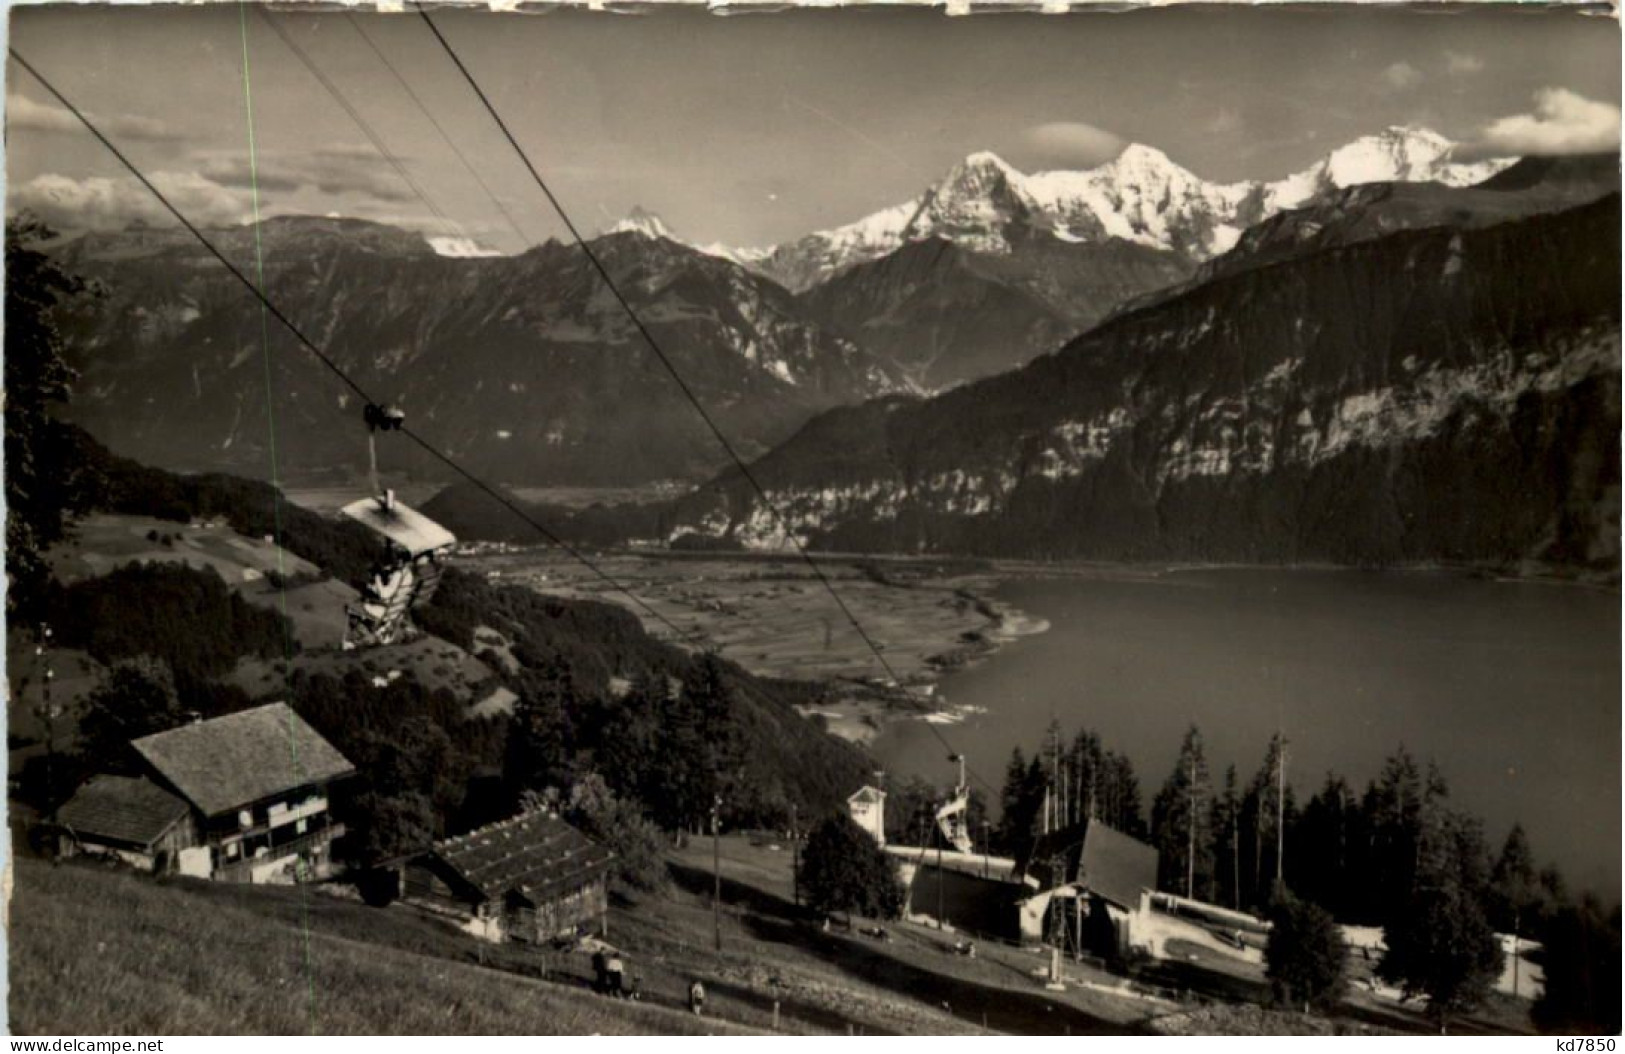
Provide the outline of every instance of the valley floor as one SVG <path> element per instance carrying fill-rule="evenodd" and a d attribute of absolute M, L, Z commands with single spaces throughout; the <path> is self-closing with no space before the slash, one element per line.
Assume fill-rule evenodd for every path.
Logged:
<path fill-rule="evenodd" d="M 898 692 L 864 641 L 803 559 L 791 554 L 694 554 L 624 551 L 601 555 L 597 562 L 612 577 L 681 629 L 702 634 L 721 648 L 723 655 L 758 675 L 842 684 L 848 689 L 814 710 L 835 734 L 854 740 L 871 739 L 883 722 L 900 713 L 914 716 L 931 710 L 931 686 L 942 672 L 978 660 L 1013 638 L 1044 630 L 1044 624 L 987 597 L 1003 577 L 987 565 L 965 561 L 819 556 L 819 565 L 902 683 Z M 465 552 L 457 563 L 498 582 L 524 584 L 553 595 L 593 598 L 626 605 L 625 598 L 579 564 L 547 549 Z M 671 632 L 641 611 L 647 629 L 656 636 Z"/>

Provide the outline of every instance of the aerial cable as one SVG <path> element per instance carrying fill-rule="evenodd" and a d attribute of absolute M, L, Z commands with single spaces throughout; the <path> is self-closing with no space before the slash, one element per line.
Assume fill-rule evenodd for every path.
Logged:
<path fill-rule="evenodd" d="M 470 175 L 480 187 L 495 208 L 500 212 L 518 240 L 519 247 L 524 250 L 532 241 L 523 231 L 516 219 L 420 97 L 356 17 L 351 12 L 345 12 L 344 17 L 387 69 Z"/>
<path fill-rule="evenodd" d="M 366 405 L 377 405 L 368 392 L 288 318 L 256 283 L 226 257 L 89 118 L 13 47 L 8 47 L 8 54 L 74 116 L 225 269 L 256 298 L 263 307 Z M 712 643 L 702 635 L 681 628 L 516 504 L 422 437 L 403 427 L 401 432 L 431 456 L 443 463 L 497 501 L 549 542 L 586 567 L 615 591 L 627 597 L 639 608 L 682 638 L 708 650 Z"/>
<path fill-rule="evenodd" d="M 788 519 L 770 497 L 661 346 L 624 295 L 597 253 L 593 250 L 460 56 L 448 41 L 421 2 L 413 1 L 418 14 L 471 88 L 611 294 L 740 473 L 774 517 L 780 527 L 893 683 L 901 688 L 902 680 L 884 656 L 882 650 L 841 597 L 828 577 L 796 535 Z M 935 738 L 954 755 L 959 753 L 933 723 L 925 722 Z M 973 770 L 971 774 L 992 791 L 993 786 Z"/>
<path fill-rule="evenodd" d="M 265 7 L 256 7 L 263 20 L 270 27 L 305 68 L 344 111 L 368 140 L 380 156 L 394 171 L 413 194 L 439 221 L 446 234 L 464 241 L 469 240 L 465 230 L 436 204 L 384 142 L 380 136 L 334 83 Z"/>

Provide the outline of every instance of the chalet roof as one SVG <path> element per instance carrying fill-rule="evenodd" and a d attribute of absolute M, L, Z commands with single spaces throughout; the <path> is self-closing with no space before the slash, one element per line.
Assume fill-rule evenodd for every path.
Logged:
<path fill-rule="evenodd" d="M 103 774 L 95 776 L 58 809 L 57 822 L 79 838 L 100 842 L 112 842 L 143 848 L 150 847 L 191 811 L 188 803 L 143 777 L 129 777 Z"/>
<path fill-rule="evenodd" d="M 370 497 L 352 503 L 343 507 L 342 514 L 381 534 L 413 556 L 455 544 L 457 539 L 452 533 L 426 516 L 398 501 L 386 506 L 380 498 Z"/>
<path fill-rule="evenodd" d="M 139 739 L 132 744 L 153 769 L 206 816 L 215 816 L 291 790 L 330 782 L 355 773 L 354 766 L 283 702 L 278 702 L 174 729 Z"/>
<path fill-rule="evenodd" d="M 849 804 L 877 804 L 883 802 L 885 795 L 884 791 L 869 785 L 865 785 L 847 799 Z"/>
<path fill-rule="evenodd" d="M 514 891 L 534 903 L 544 901 L 604 874 L 614 854 L 557 816 L 541 811 L 531 811 L 435 844 L 434 853 L 489 899 L 495 899 Z"/>

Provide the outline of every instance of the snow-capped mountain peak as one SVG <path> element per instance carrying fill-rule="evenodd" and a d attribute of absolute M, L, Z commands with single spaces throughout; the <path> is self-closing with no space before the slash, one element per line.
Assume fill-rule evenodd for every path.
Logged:
<path fill-rule="evenodd" d="M 993 185 L 1000 181 L 1021 181 L 1022 173 L 991 151 L 979 151 L 968 155 L 954 166 L 938 186 Z"/>
<path fill-rule="evenodd" d="M 600 232 L 603 236 L 622 233 L 633 233 L 649 238 L 663 238 L 671 240 L 677 240 L 668 226 L 655 214 L 639 206 L 634 206 L 632 210 L 623 218 Z"/>
<path fill-rule="evenodd" d="M 1073 242 L 1120 239 L 1202 260 L 1229 250 L 1247 227 L 1279 211 L 1302 206 L 1319 195 L 1358 183 L 1397 181 L 1436 181 L 1459 187 L 1483 181 L 1513 162 L 1510 158 L 1459 164 L 1452 160 L 1453 141 L 1429 129 L 1396 125 L 1345 144 L 1304 170 L 1273 181 L 1210 182 L 1187 169 L 1156 147 L 1133 142 L 1111 160 L 1092 169 L 1023 173 L 989 150 L 967 155 L 919 197 L 847 224 L 737 259 L 795 289 L 806 289 L 853 265 L 884 256 L 907 242 L 938 236 L 975 251 L 996 254 L 1011 251 L 1013 235 L 1022 230 Z"/>

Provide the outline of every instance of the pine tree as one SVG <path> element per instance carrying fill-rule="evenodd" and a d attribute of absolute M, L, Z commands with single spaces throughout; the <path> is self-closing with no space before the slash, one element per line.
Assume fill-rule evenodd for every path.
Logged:
<path fill-rule="evenodd" d="M 1241 814 L 1242 804 L 1239 794 L 1236 768 L 1232 763 L 1226 769 L 1221 792 L 1214 800 L 1211 823 L 1217 852 L 1215 884 L 1217 901 L 1237 909 L 1241 908 Z"/>
<path fill-rule="evenodd" d="M 1290 787 L 1285 782 L 1286 740 L 1279 732 L 1271 735 L 1261 767 L 1250 784 L 1245 806 L 1251 817 L 1251 902 L 1267 903 L 1274 886 L 1284 881 L 1284 842 L 1289 820 L 1295 808 Z"/>
<path fill-rule="evenodd" d="M 1359 903 L 1355 887 L 1363 882 L 1363 868 L 1357 869 L 1354 864 L 1357 841 L 1358 803 L 1343 777 L 1329 773 L 1322 788 L 1308 803 L 1290 832 L 1295 846 L 1294 885 L 1301 890 L 1306 898 L 1325 906 L 1339 918 L 1356 919 Z"/>
<path fill-rule="evenodd" d="M 646 672 L 635 679 L 601 730 L 596 757 L 596 768 L 612 790 L 622 797 L 630 796 L 646 802 L 653 801 L 659 791 L 652 771 L 660 764 L 661 738 L 660 718 L 669 701 L 669 686 L 664 676 Z"/>
<path fill-rule="evenodd" d="M 90 770 L 135 771 L 137 759 L 129 744 L 136 739 L 176 727 L 184 722 L 185 717 L 160 666 L 155 667 L 133 660 L 115 666 L 106 682 L 88 695 L 79 724 L 80 752 Z"/>
<path fill-rule="evenodd" d="M 1537 907 L 1539 895 L 1537 871 L 1524 829 L 1516 823 L 1509 833 L 1492 871 L 1492 921 L 1506 932 L 1520 937 L 1528 932 L 1526 926 Z"/>
<path fill-rule="evenodd" d="M 734 689 L 718 656 L 708 652 L 700 657 L 683 681 L 682 693 L 697 721 L 701 741 L 700 774 L 709 811 L 710 800 L 733 793 L 739 780 L 743 761 L 743 739 Z"/>
<path fill-rule="evenodd" d="M 75 373 L 63 358 L 63 342 L 53 317 L 57 306 L 82 294 L 83 281 L 65 272 L 37 246 L 55 237 L 57 233 L 30 218 L 14 218 L 6 223 L 4 337 L 6 565 L 8 621 L 33 620 L 50 577 L 41 553 L 50 545 L 66 536 L 68 516 L 85 508 L 88 494 L 79 461 L 65 453 L 65 437 L 49 416 L 51 406 L 68 401 Z"/>
<path fill-rule="evenodd" d="M 1142 813 L 1139 783 L 1131 762 L 1126 755 L 1108 752 L 1102 760 L 1108 799 L 1099 815 L 1111 827 L 1136 837 L 1143 837 L 1146 833 L 1146 826 Z"/>
<path fill-rule="evenodd" d="M 1551 1033 L 1617 1035 L 1621 1030 L 1621 911 L 1617 906 L 1608 914 L 1594 898 L 1588 895 L 1577 905 L 1566 905 L 1556 910 L 1545 934 L 1545 965 L 1544 990 L 1532 1009 L 1533 1022 L 1543 1031 Z"/>
<path fill-rule="evenodd" d="M 1430 1013 L 1443 1031 L 1452 1015 L 1474 1008 L 1488 993 L 1502 966 L 1502 952 L 1483 908 L 1489 891 L 1488 856 L 1478 823 L 1448 807 L 1446 785 L 1432 765 L 1416 810 L 1414 826 L 1417 833 L 1408 888 L 1400 895 L 1383 924 L 1386 949 L 1378 972 L 1409 995 L 1426 997 Z"/>
<path fill-rule="evenodd" d="M 1033 815 L 1030 776 L 1033 768 L 1018 745 L 1013 749 L 1006 767 L 1006 773 L 1000 796 L 1000 818 L 995 840 L 1001 853 L 1013 855 L 1021 851 L 1032 836 Z"/>
<path fill-rule="evenodd" d="M 1211 895 L 1213 871 L 1213 843 L 1211 821 L 1212 792 L 1199 729 L 1193 724 L 1187 732 L 1175 767 L 1153 805 L 1153 837 L 1159 851 L 1162 874 L 1159 881 L 1162 887 L 1190 898 L 1204 898 Z"/>
<path fill-rule="evenodd" d="M 1391 913 L 1401 899 L 1408 895 L 1413 885 L 1421 828 L 1424 788 L 1422 774 L 1413 757 L 1401 746 L 1385 763 L 1382 773 L 1366 794 L 1364 806 L 1368 828 L 1370 875 L 1369 911 L 1379 920 Z"/>
<path fill-rule="evenodd" d="M 1101 741 L 1096 733 L 1085 729 L 1076 733 L 1068 752 L 1068 769 L 1071 788 L 1069 799 L 1072 803 L 1071 817 L 1073 821 L 1095 818 L 1105 819 L 1101 807 L 1104 785 L 1107 778 Z"/>
<path fill-rule="evenodd" d="M 564 789 L 572 783 L 575 770 L 575 735 L 573 715 L 582 705 L 582 694 L 569 661 L 557 656 L 546 659 L 539 670 L 527 670 L 520 676 L 519 693 L 510 722 L 503 776 L 516 795 L 525 790 Z"/>

